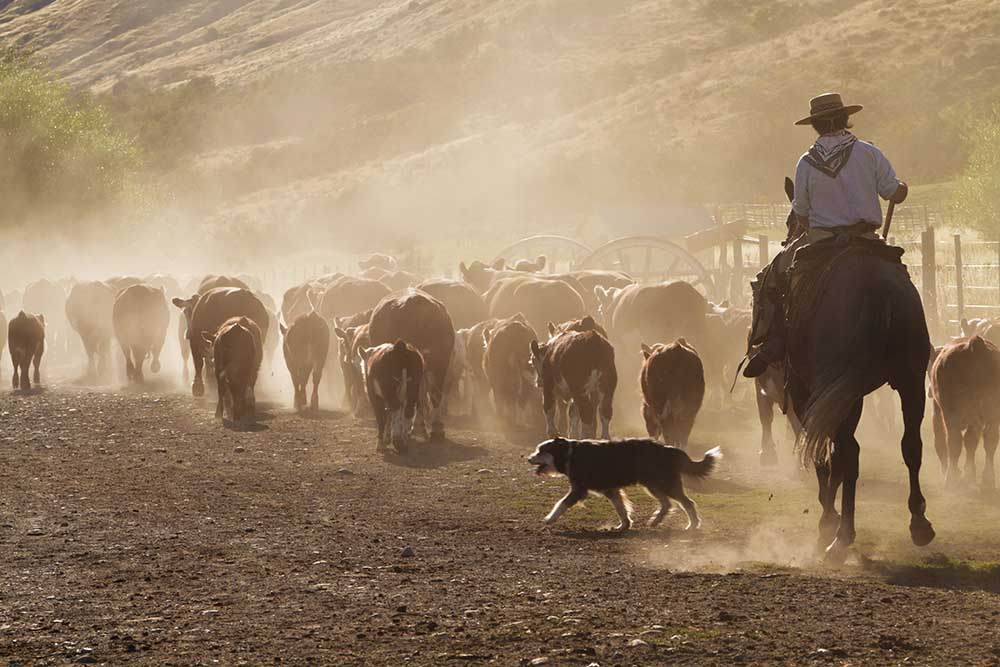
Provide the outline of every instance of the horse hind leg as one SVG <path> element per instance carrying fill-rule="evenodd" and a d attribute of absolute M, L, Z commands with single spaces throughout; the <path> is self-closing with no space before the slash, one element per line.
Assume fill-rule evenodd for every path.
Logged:
<path fill-rule="evenodd" d="M 924 546 L 930 543 L 936 536 L 930 521 L 925 517 L 926 501 L 920 490 L 919 474 L 922 461 L 922 443 L 920 428 L 923 419 L 926 398 L 923 389 L 923 374 L 918 379 L 905 385 L 900 384 L 899 392 L 902 406 L 904 429 L 901 445 L 903 458 L 908 470 L 910 490 L 908 504 L 911 515 L 910 527 L 911 539 L 916 546 Z"/>
<path fill-rule="evenodd" d="M 855 541 L 855 502 L 859 465 L 860 446 L 854 434 L 861 417 L 863 406 L 863 399 L 858 399 L 847 416 L 841 424 L 835 437 L 832 458 L 832 464 L 842 477 L 841 517 L 834 541 L 826 548 L 826 561 L 839 564 L 846 560 L 847 550 Z"/>

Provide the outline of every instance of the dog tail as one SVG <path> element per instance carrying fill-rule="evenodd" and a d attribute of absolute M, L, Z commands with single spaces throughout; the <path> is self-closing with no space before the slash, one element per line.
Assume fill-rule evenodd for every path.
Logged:
<path fill-rule="evenodd" d="M 703 479 L 708 477 L 713 471 L 719 459 L 723 457 L 722 452 L 720 447 L 715 447 L 705 453 L 704 458 L 700 461 L 695 461 L 688 459 L 682 472 L 688 476 Z"/>

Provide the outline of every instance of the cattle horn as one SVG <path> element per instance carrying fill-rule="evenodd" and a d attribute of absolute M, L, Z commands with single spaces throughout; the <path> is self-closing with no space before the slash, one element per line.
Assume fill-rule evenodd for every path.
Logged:
<path fill-rule="evenodd" d="M 641 350 L 644 357 L 648 359 L 652 355 L 653 349 L 649 345 L 643 342 L 641 345 Z"/>

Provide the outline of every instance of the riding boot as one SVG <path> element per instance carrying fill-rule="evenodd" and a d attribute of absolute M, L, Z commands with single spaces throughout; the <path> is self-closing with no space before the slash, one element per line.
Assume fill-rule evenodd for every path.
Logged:
<path fill-rule="evenodd" d="M 782 290 L 771 270 L 767 270 L 753 283 L 754 303 L 752 325 L 748 343 L 748 362 L 742 373 L 746 378 L 755 378 L 765 373 L 769 365 L 781 363 L 784 359 L 786 350 L 786 342 L 783 311 Z"/>

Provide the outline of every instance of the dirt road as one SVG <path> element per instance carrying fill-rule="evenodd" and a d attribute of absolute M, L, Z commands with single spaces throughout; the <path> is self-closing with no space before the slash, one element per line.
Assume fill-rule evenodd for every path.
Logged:
<path fill-rule="evenodd" d="M 683 515 L 671 515 L 664 530 L 639 529 L 624 537 L 607 531 L 614 513 L 602 498 L 570 511 L 556 527 L 545 528 L 540 519 L 565 489 L 563 480 L 536 478 L 522 457 L 534 443 L 508 441 L 492 433 L 452 430 L 448 444 L 416 446 L 407 458 L 376 455 L 370 424 L 330 412 L 312 420 L 294 415 L 283 405 L 266 406 L 259 431 L 224 430 L 212 417 L 212 405 L 183 395 L 104 391 L 57 387 L 29 396 L 5 394 L 0 398 L 0 658 L 10 665 L 117 664 L 156 665 L 540 665 L 994 665 L 1000 663 L 1000 575 L 955 564 L 911 566 L 892 560 L 830 571 L 812 562 L 811 539 L 816 512 L 809 485 L 779 474 L 762 485 L 739 472 L 756 467 L 752 439 L 729 446 L 719 479 L 691 493 L 701 505 L 707 527 L 696 536 L 683 533 Z M 904 544 L 905 512 L 898 488 L 883 492 L 895 532 L 883 539 Z M 948 544 L 945 518 L 929 493 L 943 543 Z M 872 525 L 878 513 L 862 504 L 858 523 Z M 633 493 L 642 514 L 653 510 L 649 499 Z M 985 518 L 996 518 L 995 500 Z"/>

